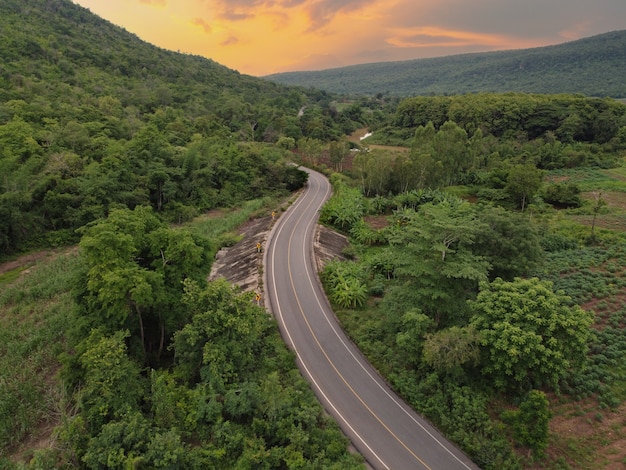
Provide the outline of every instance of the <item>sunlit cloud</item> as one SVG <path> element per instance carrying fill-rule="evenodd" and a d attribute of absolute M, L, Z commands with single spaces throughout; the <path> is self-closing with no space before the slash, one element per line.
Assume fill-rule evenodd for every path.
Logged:
<path fill-rule="evenodd" d="M 200 27 L 205 31 L 203 32 L 209 33 L 213 30 L 210 24 L 206 21 L 200 18 L 195 18 L 192 22 L 192 24 Z"/>
<path fill-rule="evenodd" d="M 232 46 L 237 44 L 240 42 L 238 38 L 234 36 L 229 36 L 227 39 L 221 42 L 220 43 L 221 46 Z"/>
<path fill-rule="evenodd" d="M 447 30 L 435 27 L 416 27 L 414 28 L 399 28 L 395 30 L 393 36 L 387 37 L 386 42 L 392 46 L 402 48 L 450 47 L 482 46 L 491 48 L 495 47 L 504 48 L 513 48 L 532 47 L 541 43 L 539 42 L 527 39 L 521 39 L 497 34 L 479 33 L 468 31 L 459 31 Z"/>
<path fill-rule="evenodd" d="M 143 4 L 159 6 L 166 6 L 167 2 L 166 0 L 139 0 L 139 3 Z"/>

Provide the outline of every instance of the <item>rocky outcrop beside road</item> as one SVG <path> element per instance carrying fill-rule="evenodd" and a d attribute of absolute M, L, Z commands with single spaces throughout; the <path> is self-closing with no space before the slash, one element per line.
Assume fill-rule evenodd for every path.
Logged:
<path fill-rule="evenodd" d="M 263 253 L 258 251 L 258 244 L 264 250 L 268 236 L 275 221 L 270 217 L 264 217 L 248 222 L 241 227 L 239 234 L 243 236 L 242 240 L 233 246 L 220 250 L 217 254 L 208 279 L 212 280 L 222 277 L 242 290 L 248 292 L 255 292 L 263 296 Z M 332 259 L 344 259 L 342 252 L 349 245 L 346 237 L 324 226 L 317 224 L 314 240 L 314 248 L 317 267 L 318 271 L 322 269 L 326 262 Z"/>

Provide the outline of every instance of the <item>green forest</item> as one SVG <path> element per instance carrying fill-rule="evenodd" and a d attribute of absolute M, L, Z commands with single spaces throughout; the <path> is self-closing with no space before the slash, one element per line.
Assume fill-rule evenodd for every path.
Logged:
<path fill-rule="evenodd" d="M 207 59 L 158 49 L 67 0 L 4 0 L 0 5 L 0 257 L 0 274 L 0 469 L 198 468 L 337 469 L 364 468 L 363 459 L 349 452 L 347 439 L 318 403 L 279 334 L 275 321 L 247 294 L 223 281 L 206 281 L 217 250 L 238 242 L 237 227 L 276 209 L 306 184 L 307 174 L 291 162 L 320 169 L 332 179 L 333 196 L 321 211 L 320 221 L 349 237 L 343 260 L 332 260 L 320 275 L 343 327 L 394 388 L 484 469 L 593 468 L 626 462 L 616 443 L 624 439 L 626 288 L 626 105 L 612 99 L 570 94 L 483 93 L 401 98 L 335 95 L 311 88 L 290 87 L 239 74 Z M 589 434 L 568 434 L 557 423 L 589 428 Z"/>
<path fill-rule="evenodd" d="M 448 95 L 485 92 L 578 93 L 589 96 L 626 98 L 626 85 L 621 78 L 625 75 L 626 43 L 626 31 L 622 30 L 602 34 L 556 45 L 527 49 L 464 54 L 441 57 L 391 62 L 369 63 L 316 71 L 302 71 L 278 73 L 265 77 L 273 82 L 294 86 L 311 87 L 333 93 L 371 95 L 407 96 L 424 95 Z"/>

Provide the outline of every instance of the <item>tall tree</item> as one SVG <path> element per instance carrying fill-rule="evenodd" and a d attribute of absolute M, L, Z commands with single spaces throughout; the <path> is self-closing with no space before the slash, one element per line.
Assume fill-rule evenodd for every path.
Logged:
<path fill-rule="evenodd" d="M 447 121 L 438 131 L 433 138 L 433 146 L 435 159 L 440 163 L 442 181 L 440 182 L 445 186 L 450 186 L 458 183 L 463 173 L 468 172 L 473 165 L 471 152 L 469 152 L 468 137 L 466 131 L 461 128 L 455 123 L 451 121 Z"/>
<path fill-rule="evenodd" d="M 174 347 L 181 371 L 185 370 L 186 379 L 192 382 L 201 378 L 221 391 L 225 385 L 244 381 L 256 362 L 258 353 L 262 346 L 264 338 L 269 332 L 272 324 L 265 312 L 251 302 L 250 296 L 238 296 L 233 288 L 224 280 L 212 282 L 203 289 L 196 283 L 189 280 L 184 283 L 185 292 L 184 303 L 195 313 L 192 321 L 174 335 Z"/>
<path fill-rule="evenodd" d="M 542 171 L 537 168 L 532 164 L 526 164 L 524 165 L 516 165 L 511 168 L 507 180 L 506 191 L 519 202 L 522 212 L 524 211 L 527 203 L 535 194 L 541 186 L 543 175 Z"/>
<path fill-rule="evenodd" d="M 481 225 L 471 204 L 455 200 L 442 202 L 438 204 L 428 203 L 421 206 L 418 212 L 406 211 L 402 213 L 403 218 L 388 227 L 390 247 L 396 261 L 394 274 L 408 284 L 400 289 L 411 289 L 420 299 L 418 307 L 431 316 L 442 326 L 463 323 L 468 312 L 464 301 L 477 291 L 479 281 L 486 280 L 489 264 L 483 257 L 475 255 L 472 251 L 472 245 Z"/>
<path fill-rule="evenodd" d="M 510 281 L 515 277 L 521 277 L 525 276 L 541 263 L 543 254 L 536 228 L 532 224 L 529 218 L 517 212 L 507 211 L 501 207 L 489 205 L 478 205 L 478 216 L 483 225 L 483 229 L 478 231 L 473 248 L 474 252 L 483 256 L 488 260 L 491 266 L 489 276 L 492 280 L 498 277 Z"/>
<path fill-rule="evenodd" d="M 484 282 L 480 284 L 480 291 L 475 301 L 470 302 L 473 313 L 471 324 L 479 333 L 482 352 L 481 363 L 483 374 L 500 390 L 516 390 L 545 386 L 557 387 L 560 380 L 573 370 L 581 366 L 585 360 L 593 313 L 571 305 L 570 298 L 560 292 L 554 292 L 550 281 L 542 281 L 537 278 L 525 279 L 517 278 L 510 282 L 497 279 L 490 283 Z"/>
<path fill-rule="evenodd" d="M 200 267 L 206 262 L 202 249 L 189 234 L 166 228 L 156 217 L 148 207 L 140 206 L 134 210 L 120 209 L 112 211 L 108 218 L 86 228 L 80 244 L 87 264 L 86 293 L 82 306 L 94 325 L 106 326 L 110 332 L 126 327 L 138 338 L 141 349 L 148 360 L 158 360 L 166 345 L 165 340 L 185 321 L 179 300 L 182 292 L 182 282 L 186 277 L 199 278 Z"/>

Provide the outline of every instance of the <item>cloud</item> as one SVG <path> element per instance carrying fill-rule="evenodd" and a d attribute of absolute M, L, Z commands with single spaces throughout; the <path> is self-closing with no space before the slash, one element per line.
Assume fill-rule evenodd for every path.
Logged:
<path fill-rule="evenodd" d="M 379 2 L 381 0 L 215 0 L 215 4 L 219 18 L 230 21 L 240 21 L 254 18 L 263 14 L 296 14 L 303 11 L 308 15 L 310 23 L 310 30 L 316 30 L 330 23 L 338 13 L 344 13 L 353 12 L 372 4 Z"/>
<path fill-rule="evenodd" d="M 396 28 L 393 32 L 394 34 L 385 40 L 389 45 L 402 48 L 418 48 L 438 46 L 439 47 L 465 47 L 469 46 L 492 47 L 496 47 L 506 43 L 510 45 L 515 41 L 511 38 L 496 34 L 482 33 L 478 33 L 470 31 L 457 31 L 434 27 L 417 27 L 413 28 Z M 528 41 L 521 41 L 520 47 L 528 46 Z"/>
<path fill-rule="evenodd" d="M 150 5 L 160 6 L 164 6 L 163 7 L 167 5 L 167 1 L 165 0 L 139 0 L 139 3 Z"/>
<path fill-rule="evenodd" d="M 240 42 L 238 38 L 235 36 L 230 36 L 219 44 L 222 46 L 232 46 L 237 44 Z"/>
<path fill-rule="evenodd" d="M 343 13 L 354 12 L 371 5 L 377 3 L 375 0 L 323 0 L 315 2 L 306 2 L 310 4 L 307 9 L 311 22 L 310 30 L 315 30 L 324 26 L 334 19 L 335 16 L 339 13 Z"/>
<path fill-rule="evenodd" d="M 250 19 L 255 17 L 255 14 L 253 13 L 242 12 L 241 10 L 237 9 L 230 10 L 230 9 L 221 13 L 220 16 L 222 18 L 229 21 L 240 21 Z"/>
<path fill-rule="evenodd" d="M 585 0 L 470 0 L 442 0 L 426 2 L 419 0 L 399 0 L 390 7 L 389 12 L 396 28 L 435 27 L 443 30 L 475 32 L 502 39 L 517 38 L 517 42 L 523 44 L 543 44 L 578 38 L 613 29 L 623 29 L 626 15 L 626 2 L 622 0 L 596 0 L 592 2 Z M 508 39 L 501 45 L 507 47 Z M 613 22 L 614 28 L 608 27 Z"/>
<path fill-rule="evenodd" d="M 193 25 L 201 27 L 207 33 L 211 33 L 212 29 L 211 25 L 206 21 L 200 18 L 195 18 L 192 22 Z"/>
<path fill-rule="evenodd" d="M 217 9 L 217 16 L 222 19 L 229 21 L 240 21 L 254 18 L 258 15 L 277 8 L 282 9 L 297 7 L 308 0 L 215 0 L 215 5 Z"/>

